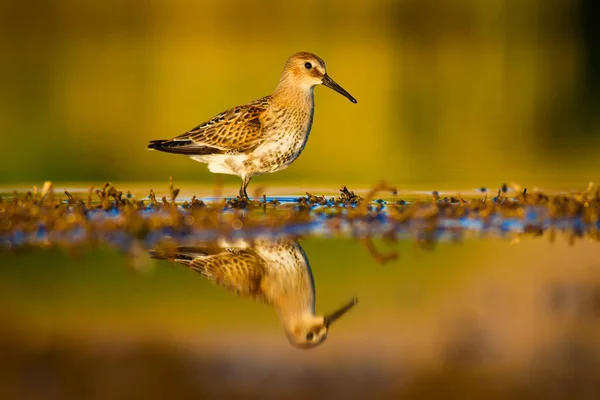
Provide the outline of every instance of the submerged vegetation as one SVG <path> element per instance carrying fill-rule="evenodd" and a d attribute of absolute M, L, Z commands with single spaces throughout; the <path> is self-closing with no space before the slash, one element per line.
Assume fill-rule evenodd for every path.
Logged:
<path fill-rule="evenodd" d="M 384 183 L 374 186 L 363 198 L 343 186 L 339 196 L 329 198 L 308 193 L 298 198 L 258 196 L 249 202 L 239 198 L 227 199 L 217 195 L 214 200 L 196 198 L 178 199 L 179 191 L 171 179 L 168 195 L 159 199 L 151 189 L 148 198 L 140 199 L 107 183 L 100 189 L 91 188 L 86 192 L 58 194 L 50 181 L 26 193 L 14 193 L 0 197 L 0 250 L 17 251 L 29 248 L 58 246 L 71 249 L 102 243 L 114 244 L 125 251 L 140 244 L 150 249 L 165 241 L 175 243 L 214 240 L 221 238 L 293 237 L 309 235 L 326 236 L 349 236 L 361 239 L 370 252 L 382 262 L 394 257 L 378 255 L 370 239 L 376 237 L 393 241 L 399 238 L 412 238 L 424 246 L 430 246 L 441 240 L 460 240 L 465 234 L 510 236 L 515 241 L 523 234 L 543 235 L 546 231 L 552 241 L 558 233 L 567 234 L 571 243 L 580 237 L 600 241 L 600 188 L 591 182 L 585 191 L 570 193 L 547 193 L 522 189 L 517 184 L 504 185 L 492 196 L 485 190 L 469 197 L 458 194 L 447 196 L 437 192 L 408 199 L 397 198 L 397 189 Z"/>

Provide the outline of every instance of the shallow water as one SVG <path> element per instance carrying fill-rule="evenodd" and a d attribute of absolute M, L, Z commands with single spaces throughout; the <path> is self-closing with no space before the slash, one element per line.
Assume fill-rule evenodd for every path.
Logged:
<path fill-rule="evenodd" d="M 149 257 L 150 248 L 173 252 L 174 245 L 164 243 L 164 231 L 152 239 L 132 240 L 124 234 L 80 246 L 62 246 L 56 236 L 38 236 L 40 247 L 0 253 L 0 317 L 6 322 L 0 338 L 0 350 L 12 362 L 4 363 L 0 395 L 26 398 L 47 394 L 60 398 L 111 398 L 128 396 L 185 398 L 205 394 L 235 394 L 302 397 L 335 392 L 354 396 L 360 390 L 373 395 L 430 398 L 443 390 L 447 398 L 503 396 L 518 397 L 562 398 L 568 393 L 583 399 L 599 391 L 600 351 L 600 247 L 588 231 L 572 234 L 577 221 L 563 220 L 564 226 L 527 231 L 524 220 L 493 220 L 483 226 L 478 218 L 466 219 L 458 235 L 454 219 L 440 225 L 448 232 L 424 239 L 418 226 L 406 227 L 394 237 L 385 234 L 389 225 L 384 207 L 370 220 L 370 229 L 356 229 L 356 221 L 347 229 L 326 230 L 327 216 L 316 216 L 302 229 L 269 236 L 271 240 L 286 240 L 300 245 L 310 265 L 316 296 L 316 313 L 329 313 L 356 295 L 359 303 L 331 326 L 326 341 L 309 351 L 291 346 L 278 315 L 271 306 L 231 293 L 181 264 Z M 193 244 L 204 251 L 215 244 L 213 235 L 175 236 L 176 245 Z M 390 204 L 400 198 L 412 203 L 431 193 L 408 192 L 381 196 Z M 256 250 L 255 235 L 248 235 L 245 249 Z M 193 193 L 183 189 L 179 201 L 190 201 Z M 232 244 L 217 244 L 217 255 Z M 525 220 L 540 221 L 536 213 Z M 277 193 L 284 209 L 287 200 Z M 464 195 L 483 196 L 475 190 Z"/>

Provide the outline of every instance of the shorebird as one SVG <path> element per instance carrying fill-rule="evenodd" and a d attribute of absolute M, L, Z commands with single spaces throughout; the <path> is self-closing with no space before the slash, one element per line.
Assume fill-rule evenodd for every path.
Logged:
<path fill-rule="evenodd" d="M 286 168 L 298 157 L 305 147 L 313 123 L 314 105 L 314 87 L 321 84 L 332 89 L 348 98 L 351 102 L 356 103 L 356 99 L 328 76 L 324 60 L 315 55 L 304 51 L 291 56 L 286 63 L 278 85 L 273 94 L 244 105 L 238 106 L 225 111 L 185 133 L 169 140 L 156 140 L 149 142 L 148 149 L 185 155 L 199 162 L 207 163 L 210 171 L 214 173 L 231 174 L 239 176 L 242 180 L 239 194 L 241 199 L 249 201 L 246 189 L 253 176 L 279 171 Z"/>
<path fill-rule="evenodd" d="M 293 346 L 306 349 L 312 348 L 320 344 L 326 339 L 330 325 L 353 307 L 357 302 L 356 297 L 332 313 L 324 316 L 315 313 L 315 293 L 312 273 L 307 257 L 299 244 L 290 240 L 256 240 L 251 244 L 245 241 L 240 241 L 234 244 L 209 245 L 205 247 L 178 247 L 173 251 L 150 251 L 151 257 L 159 259 L 167 259 L 182 264 L 203 275 L 216 284 L 236 293 L 270 305 L 275 308 L 289 340 Z"/>

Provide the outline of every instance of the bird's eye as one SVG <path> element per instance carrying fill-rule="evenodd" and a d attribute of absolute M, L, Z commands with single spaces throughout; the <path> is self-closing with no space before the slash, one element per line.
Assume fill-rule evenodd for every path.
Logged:
<path fill-rule="evenodd" d="M 312 64 L 310 62 L 306 62 L 305 64 L 305 68 L 307 69 L 311 69 L 312 68 Z"/>
<path fill-rule="evenodd" d="M 306 339 L 307 341 L 311 341 L 314 337 L 314 333 L 313 332 L 309 332 L 308 334 L 307 332 Z"/>

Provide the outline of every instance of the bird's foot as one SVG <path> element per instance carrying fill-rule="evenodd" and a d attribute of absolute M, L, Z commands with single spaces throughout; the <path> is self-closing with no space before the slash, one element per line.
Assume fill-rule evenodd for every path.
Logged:
<path fill-rule="evenodd" d="M 237 197 L 227 201 L 227 204 L 232 208 L 246 208 L 251 205 L 251 200 L 247 197 L 249 196 L 244 196 L 240 193 Z"/>
<path fill-rule="evenodd" d="M 246 191 L 243 188 L 241 191 L 240 189 L 239 195 L 237 199 L 238 201 L 243 202 L 250 203 L 250 200 L 248 196 Z"/>
<path fill-rule="evenodd" d="M 244 204 L 247 205 L 251 204 L 251 200 L 247 197 L 238 196 L 236 199 L 236 202 L 240 204 Z"/>

